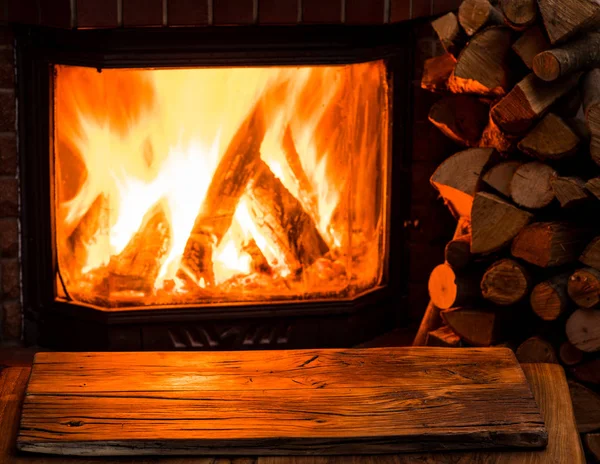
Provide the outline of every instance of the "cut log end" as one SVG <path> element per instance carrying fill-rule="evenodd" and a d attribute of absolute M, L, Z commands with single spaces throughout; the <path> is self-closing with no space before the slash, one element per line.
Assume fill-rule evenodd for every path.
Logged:
<path fill-rule="evenodd" d="M 555 197 L 551 182 L 557 175 L 556 171 L 549 166 L 539 162 L 531 162 L 521 166 L 516 170 L 511 182 L 510 190 L 512 199 L 520 206 L 530 209 L 537 209 L 545 207 L 549 205 Z"/>
<path fill-rule="evenodd" d="M 503 259 L 491 265 L 486 271 L 481 281 L 481 288 L 483 297 L 488 300 L 496 304 L 504 306 L 516 304 L 528 295 L 530 287 L 530 277 L 528 271 L 521 265 L 515 261 L 510 259 Z"/>
<path fill-rule="evenodd" d="M 523 342 L 516 350 L 516 357 L 520 363 L 558 363 L 558 358 L 555 350 L 551 343 L 541 337 L 535 336 Z"/>
<path fill-rule="evenodd" d="M 443 264 L 436 267 L 430 275 L 428 286 L 429 294 L 432 301 L 435 306 L 441 309 L 446 309 L 471 303 L 479 298 L 481 294 L 479 287 L 480 275 L 472 274 L 462 275 L 456 274 L 452 268 L 447 264 Z"/>
<path fill-rule="evenodd" d="M 559 78 L 562 74 L 560 61 L 552 51 L 544 51 L 535 56 L 533 63 L 533 70 L 537 76 L 545 81 L 553 81 Z"/>
<path fill-rule="evenodd" d="M 522 30 L 531 25 L 537 20 L 537 9 L 536 0 L 502 0 L 500 4 L 503 12 L 509 24 L 514 28 L 518 30 Z"/>
<path fill-rule="evenodd" d="M 530 302 L 532 309 L 537 316 L 546 321 L 553 321 L 557 319 L 569 309 L 569 300 L 567 291 L 567 287 L 570 276 L 570 273 L 563 273 L 548 280 L 540 283 L 535 286 L 530 296 Z"/>
<path fill-rule="evenodd" d="M 567 366 L 573 366 L 578 364 L 583 361 L 584 357 L 584 353 L 578 349 L 569 342 L 567 340 L 561 344 L 559 351 L 559 356 L 562 363 Z"/>
<path fill-rule="evenodd" d="M 566 325 L 566 334 L 569 341 L 576 348 L 584 352 L 592 353 L 600 351 L 600 311 L 592 309 L 578 309 L 568 319 Z"/>
<path fill-rule="evenodd" d="M 600 271 L 592 268 L 586 268 L 575 271 L 569 280 L 568 287 L 568 293 L 572 300 L 579 306 L 583 308 L 597 308 L 600 304 Z"/>

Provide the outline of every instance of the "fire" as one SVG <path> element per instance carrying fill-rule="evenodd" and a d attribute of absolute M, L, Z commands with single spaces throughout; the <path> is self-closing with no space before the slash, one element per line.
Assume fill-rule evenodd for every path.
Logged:
<path fill-rule="evenodd" d="M 352 65 L 287 67 L 94 70 L 82 67 L 56 66 L 54 95 L 56 242 L 59 266 L 57 282 L 63 296 L 103 306 L 114 306 L 302 298 L 347 297 L 381 284 L 384 268 L 388 109 L 388 92 L 383 61 Z"/>

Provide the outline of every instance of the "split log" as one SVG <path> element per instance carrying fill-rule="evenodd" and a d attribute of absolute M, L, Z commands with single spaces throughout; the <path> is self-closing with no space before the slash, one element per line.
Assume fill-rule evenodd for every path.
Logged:
<path fill-rule="evenodd" d="M 558 360 L 554 346 L 546 340 L 537 336 L 533 336 L 526 340 L 517 348 L 516 353 L 517 360 L 521 363 L 552 363 L 557 364 Z"/>
<path fill-rule="evenodd" d="M 534 58 L 533 65 L 533 70 L 538 77 L 546 81 L 553 81 L 562 76 L 579 71 L 593 68 L 600 65 L 600 32 L 592 32 L 578 39 L 558 47 L 540 53 Z"/>
<path fill-rule="evenodd" d="M 301 159 L 294 142 L 290 126 L 288 126 L 284 134 L 282 145 L 286 160 L 294 176 L 298 186 L 299 198 L 306 207 L 311 215 L 316 221 L 319 217 L 318 200 L 311 183 L 306 174 L 302 165 Z"/>
<path fill-rule="evenodd" d="M 585 186 L 587 190 L 597 198 L 600 199 L 600 177 L 596 178 L 594 178 L 589 180 L 586 184 Z"/>
<path fill-rule="evenodd" d="M 528 295 L 530 289 L 531 281 L 528 271 L 521 265 L 515 261 L 510 259 L 502 259 L 492 264 L 485 272 L 480 285 L 483 297 L 488 300 L 496 304 L 504 306 L 515 304 Z"/>
<path fill-rule="evenodd" d="M 445 53 L 445 54 L 425 60 L 421 83 L 421 87 L 432 92 L 443 92 L 448 90 L 448 82 L 450 77 L 454 71 L 456 64 L 456 59 L 451 53 Z"/>
<path fill-rule="evenodd" d="M 453 269 L 457 271 L 464 269 L 467 267 L 471 260 L 471 253 L 470 249 L 471 245 L 471 235 L 466 235 L 449 241 L 445 248 L 445 262 Z"/>
<path fill-rule="evenodd" d="M 591 199 L 585 187 L 585 181 L 579 178 L 573 177 L 556 177 L 551 180 L 551 185 L 557 199 L 563 208 L 575 207 L 586 202 Z"/>
<path fill-rule="evenodd" d="M 170 250 L 171 244 L 171 231 L 167 216 L 162 205 L 157 203 L 145 216 L 139 229 L 119 255 L 112 257 L 109 266 L 109 283 L 111 292 L 128 291 L 140 291 L 146 294 L 152 293 L 155 281 L 158 276 L 162 262 Z"/>
<path fill-rule="evenodd" d="M 520 161 L 513 160 L 499 163 L 489 169 L 482 178 L 484 182 L 498 192 L 510 198 L 510 185 L 515 172 L 523 163 Z"/>
<path fill-rule="evenodd" d="M 255 175 L 248 184 L 247 193 L 249 200 L 249 210 L 262 234 L 268 237 L 278 248 L 283 255 L 286 263 L 293 272 L 297 272 L 311 264 L 330 250 L 317 229 L 314 221 L 304 210 L 301 204 L 284 186 L 274 175 L 264 161 L 259 160 Z"/>
<path fill-rule="evenodd" d="M 533 310 L 542 320 L 549 321 L 554 321 L 567 311 L 570 305 L 567 288 L 571 273 L 560 274 L 536 285 L 533 290 L 530 296 L 530 303 Z"/>
<path fill-rule="evenodd" d="M 473 203 L 473 197 L 477 191 L 481 174 L 486 166 L 490 161 L 495 152 L 493 148 L 473 148 L 455 154 L 447 159 L 439 166 L 430 179 L 431 184 L 438 190 L 453 214 L 457 217 L 470 217 Z"/>
<path fill-rule="evenodd" d="M 512 46 L 513 49 L 529 69 L 532 69 L 534 57 L 540 53 L 550 48 L 550 44 L 545 34 L 540 26 L 536 25 L 524 31 L 520 37 Z"/>
<path fill-rule="evenodd" d="M 578 364 L 583 361 L 584 357 L 584 353 L 580 350 L 574 347 L 570 342 L 566 341 L 561 344 L 559 351 L 559 355 L 560 359 L 564 365 L 569 366 L 573 366 Z"/>
<path fill-rule="evenodd" d="M 530 162 L 522 165 L 516 170 L 511 182 L 510 189 L 512 199 L 517 205 L 531 209 L 539 209 L 548 206 L 556 196 L 551 185 L 551 180 L 557 176 L 556 171 L 549 166 L 539 162 Z"/>
<path fill-rule="evenodd" d="M 487 0 L 463 0 L 458 11 L 458 18 L 460 23 L 467 35 L 472 36 L 485 26 L 490 25 L 500 25 L 504 23 L 504 17 L 501 11 L 494 6 Z"/>
<path fill-rule="evenodd" d="M 472 237 L 471 252 L 475 254 L 489 253 L 500 249 L 508 245 L 533 218 L 532 214 L 518 208 L 497 196 L 483 192 L 476 194 L 471 217 L 472 221 Z"/>
<path fill-rule="evenodd" d="M 459 336 L 454 333 L 450 327 L 446 326 L 443 326 L 439 328 L 428 333 L 426 344 L 427 346 L 442 347 L 461 347 L 461 340 Z"/>
<path fill-rule="evenodd" d="M 450 328 L 466 342 L 471 345 L 486 347 L 490 346 L 498 341 L 502 333 L 502 328 L 497 313 L 489 310 L 459 307 L 441 312 L 442 318 Z"/>
<path fill-rule="evenodd" d="M 446 264 L 439 265 L 431 272 L 428 284 L 429 295 L 434 305 L 442 310 L 465 305 L 470 304 L 479 300 L 481 296 L 480 286 L 481 274 L 477 272 L 471 272 L 464 274 L 457 274 L 451 267 Z"/>
<path fill-rule="evenodd" d="M 600 430 L 600 395 L 588 388 L 572 380 L 568 380 L 568 385 L 572 402 L 578 430 L 579 433 L 585 433 Z"/>
<path fill-rule="evenodd" d="M 538 5 L 543 21 L 546 30 L 552 44 L 564 41 L 578 33 L 591 27 L 597 24 L 600 18 L 600 3 L 595 0 L 538 0 Z"/>
<path fill-rule="evenodd" d="M 509 25 L 518 30 L 522 30 L 533 24 L 537 18 L 537 9 L 536 0 L 502 0 L 500 4 L 505 17 Z"/>
<path fill-rule="evenodd" d="M 428 334 L 433 330 L 439 328 L 442 322 L 440 314 L 440 309 L 435 306 L 431 300 L 427 307 L 414 340 L 411 346 L 425 346 L 427 341 Z"/>
<path fill-rule="evenodd" d="M 508 27 L 495 26 L 484 30 L 472 39 L 459 54 L 455 70 L 448 83 L 449 89 L 455 93 L 470 93 L 479 95 L 496 97 L 505 95 L 510 87 L 510 68 L 508 61 L 511 49 L 511 31 Z"/>
<path fill-rule="evenodd" d="M 495 148 L 498 152 L 505 153 L 510 153 L 515 150 L 519 138 L 516 136 L 504 133 L 490 117 L 487 125 L 482 135 L 479 147 L 485 148 Z"/>
<path fill-rule="evenodd" d="M 570 316 L 566 323 L 566 334 L 568 339 L 571 344 L 581 351 L 591 353 L 600 351 L 600 311 L 592 309 L 578 309 Z"/>
<path fill-rule="evenodd" d="M 582 93 L 584 112 L 587 125 L 591 135 L 590 148 L 591 159 L 600 166 L 600 69 L 594 69 L 583 76 L 582 83 Z"/>
<path fill-rule="evenodd" d="M 529 155 L 537 158 L 541 160 L 559 160 L 574 155 L 579 148 L 580 140 L 576 133 L 559 117 L 552 113 L 548 113 L 518 144 L 518 149 Z"/>
<path fill-rule="evenodd" d="M 566 222 L 537 222 L 523 228 L 513 241 L 511 251 L 512 255 L 535 265 L 545 268 L 571 263 L 576 261 L 589 240 L 589 229 L 580 227 Z"/>
<path fill-rule="evenodd" d="M 578 260 L 585 265 L 600 271 L 600 235 L 591 241 L 586 247 Z"/>
<path fill-rule="evenodd" d="M 581 363 L 569 369 L 569 371 L 573 377 L 575 377 L 578 381 L 595 385 L 600 385 L 600 358 L 599 358 Z"/>
<path fill-rule="evenodd" d="M 467 95 L 451 95 L 443 98 L 438 101 L 431 107 L 428 118 L 442 133 L 460 145 L 472 147 L 477 146 L 487 123 L 489 112 L 489 106 L 473 96 Z"/>
<path fill-rule="evenodd" d="M 213 252 L 207 248 L 213 240 L 217 245 L 231 225 L 239 200 L 251 178 L 255 174 L 260 158 L 260 148 L 266 129 L 262 108 L 259 104 L 243 122 L 230 142 L 214 173 L 207 191 L 204 201 L 198 214 L 182 255 L 180 275 L 184 274 L 199 287 L 203 280 L 206 284 L 212 282 L 212 265 L 207 269 L 207 257 Z"/>
<path fill-rule="evenodd" d="M 537 120 L 544 115 L 551 105 L 577 85 L 579 75 L 566 76 L 550 83 L 541 80 L 531 73 L 521 81 L 503 98 L 492 108 L 491 113 L 492 119 L 505 133 L 518 135 L 526 133 Z"/>
<path fill-rule="evenodd" d="M 600 461 L 600 433 L 591 433 L 583 436 L 583 442 L 588 453 L 592 455 L 596 461 Z"/>
<path fill-rule="evenodd" d="M 579 306 L 583 308 L 597 308 L 600 304 L 600 271 L 592 268 L 584 268 L 574 272 L 570 278 L 568 284 L 568 293 L 572 300 Z"/>
<path fill-rule="evenodd" d="M 454 13 L 450 12 L 434 20 L 431 24 L 445 50 L 452 55 L 456 56 L 464 44 L 465 40 L 457 17 Z"/>

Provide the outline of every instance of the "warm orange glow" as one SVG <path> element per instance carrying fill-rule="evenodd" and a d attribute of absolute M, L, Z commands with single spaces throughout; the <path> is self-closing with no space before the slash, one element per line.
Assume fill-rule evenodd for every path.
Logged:
<path fill-rule="evenodd" d="M 383 61 L 343 66 L 184 69 L 166 70 L 97 70 L 83 67 L 56 66 L 54 118 L 55 135 L 56 237 L 59 267 L 57 286 L 59 297 L 108 307 L 263 300 L 351 297 L 381 284 L 384 272 L 388 154 L 388 89 Z"/>

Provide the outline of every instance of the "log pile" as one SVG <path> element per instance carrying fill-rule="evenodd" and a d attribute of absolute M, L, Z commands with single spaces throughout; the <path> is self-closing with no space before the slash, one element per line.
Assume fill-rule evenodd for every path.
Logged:
<path fill-rule="evenodd" d="M 468 346 L 504 346 L 512 348 L 520 362 L 562 363 L 567 373 L 580 432 L 589 455 L 600 459 L 600 15 L 600 1 L 584 0 L 464 0 L 458 10 L 432 22 L 446 53 L 426 61 L 421 87 L 440 96 L 431 108 L 428 118 L 441 132 L 465 149 L 448 156 L 429 180 L 460 225 L 452 241 L 446 246 L 445 261 L 432 270 L 428 286 L 430 302 L 414 344 L 451 347 Z"/>

